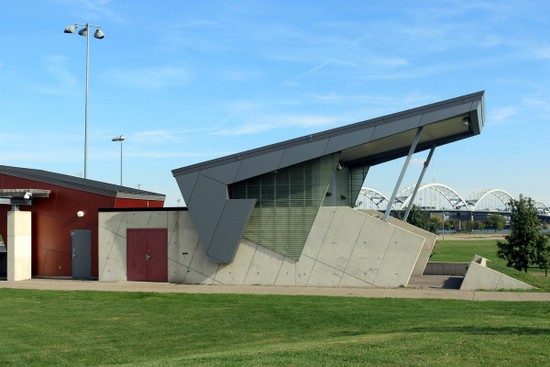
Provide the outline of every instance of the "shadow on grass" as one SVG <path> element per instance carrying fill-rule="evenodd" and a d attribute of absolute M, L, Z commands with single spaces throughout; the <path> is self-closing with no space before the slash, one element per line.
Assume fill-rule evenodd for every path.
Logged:
<path fill-rule="evenodd" d="M 473 326 L 459 326 L 453 327 L 431 327 L 407 329 L 406 332 L 423 333 L 462 333 L 476 335 L 550 335 L 550 329 L 546 328 L 518 327 L 495 327 L 485 326 L 481 327 Z"/>

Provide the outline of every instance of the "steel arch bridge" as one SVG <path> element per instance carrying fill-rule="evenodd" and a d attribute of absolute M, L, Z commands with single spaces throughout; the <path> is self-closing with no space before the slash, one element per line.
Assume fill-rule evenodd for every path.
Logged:
<path fill-rule="evenodd" d="M 373 209 L 382 210 L 386 210 L 389 200 L 385 195 L 380 192 L 376 190 L 371 188 L 363 187 L 360 191 L 356 204 L 356 207 L 367 208 L 369 203 L 371 203 L 375 206 Z"/>
<path fill-rule="evenodd" d="M 550 215 L 550 208 L 542 202 L 540 201 L 536 201 L 535 204 L 536 209 L 539 211 L 539 214 L 544 215 Z"/>
<path fill-rule="evenodd" d="M 514 198 L 506 191 L 499 189 L 485 189 L 483 190 L 479 190 L 473 193 L 467 197 L 467 201 L 472 211 L 477 211 L 485 209 L 497 209 L 495 208 L 482 208 L 482 203 L 484 203 L 484 199 L 490 196 L 493 196 L 499 200 L 503 205 L 503 209 L 500 211 L 509 211 L 509 201 Z"/>
<path fill-rule="evenodd" d="M 436 183 L 422 184 L 418 190 L 418 194 L 426 190 L 432 189 L 433 190 L 440 195 L 450 204 L 452 209 L 459 210 L 464 207 L 467 211 L 469 208 L 466 201 L 453 189 L 447 185 Z M 399 192 L 396 197 L 396 201 L 397 205 L 394 205 L 395 209 L 400 210 L 406 209 L 410 202 L 416 185 L 411 185 Z M 427 204 L 423 202 L 421 206 L 427 207 L 425 206 L 435 207 L 434 203 Z"/>
<path fill-rule="evenodd" d="M 431 183 L 421 185 L 418 189 L 414 203 L 422 208 L 436 210 L 450 210 L 470 212 L 480 211 L 497 212 L 504 212 L 509 211 L 509 201 L 514 198 L 507 192 L 501 189 L 489 189 L 479 190 L 471 194 L 465 199 L 455 190 L 448 186 L 440 183 Z M 364 209 L 386 210 L 389 203 L 389 198 L 379 191 L 372 188 L 363 187 L 360 191 L 357 201 L 356 207 Z M 391 210 L 402 210 L 406 209 L 410 202 L 416 185 L 411 185 L 402 190 L 397 195 Z M 541 202 L 536 202 L 537 208 L 541 214 L 550 213 L 550 208 L 545 205 Z"/>

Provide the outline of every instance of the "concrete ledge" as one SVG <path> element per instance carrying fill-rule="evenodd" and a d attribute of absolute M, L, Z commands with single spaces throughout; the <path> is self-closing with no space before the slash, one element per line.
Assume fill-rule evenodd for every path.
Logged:
<path fill-rule="evenodd" d="M 477 255 L 476 254 L 469 266 L 460 289 L 461 290 L 505 290 L 520 289 L 527 290 L 534 289 L 535 287 L 499 272 L 486 267 L 487 259 Z"/>

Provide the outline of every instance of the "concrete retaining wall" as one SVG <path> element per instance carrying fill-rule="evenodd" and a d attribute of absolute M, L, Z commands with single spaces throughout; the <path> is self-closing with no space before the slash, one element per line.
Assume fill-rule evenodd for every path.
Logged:
<path fill-rule="evenodd" d="M 466 274 L 469 263 L 463 262 L 428 262 L 423 275 L 440 275 L 463 276 Z"/>
<path fill-rule="evenodd" d="M 168 281 L 176 283 L 207 284 L 245 284 L 271 285 L 389 287 L 406 286 L 415 268 L 425 242 L 425 238 L 392 224 L 347 207 L 321 207 L 299 260 L 295 261 L 243 238 L 231 264 L 215 264 L 208 262 L 205 252 L 199 242 L 198 235 L 187 211 L 115 212 L 99 212 L 99 281 L 126 281 L 126 232 L 128 228 L 168 228 Z"/>

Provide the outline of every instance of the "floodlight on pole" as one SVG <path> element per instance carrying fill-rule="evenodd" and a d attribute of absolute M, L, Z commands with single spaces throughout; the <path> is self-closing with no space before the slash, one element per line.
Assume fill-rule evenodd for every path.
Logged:
<path fill-rule="evenodd" d="M 122 143 L 125 139 L 126 138 L 122 135 L 112 138 L 112 142 L 120 142 L 120 184 L 122 187 L 122 183 L 123 161 L 123 154 Z"/>
<path fill-rule="evenodd" d="M 85 119 L 84 154 L 84 178 L 87 178 L 87 152 L 88 130 L 88 90 L 89 68 L 89 31 L 90 27 L 97 29 L 94 33 L 94 38 L 99 39 L 103 39 L 105 36 L 101 30 L 101 26 L 92 25 L 88 23 L 84 24 L 75 23 L 77 24 L 65 27 L 64 33 L 72 34 L 76 33 L 76 32 L 79 27 L 83 27 L 78 32 L 78 34 L 86 38 L 86 64 L 85 87 Z"/>

